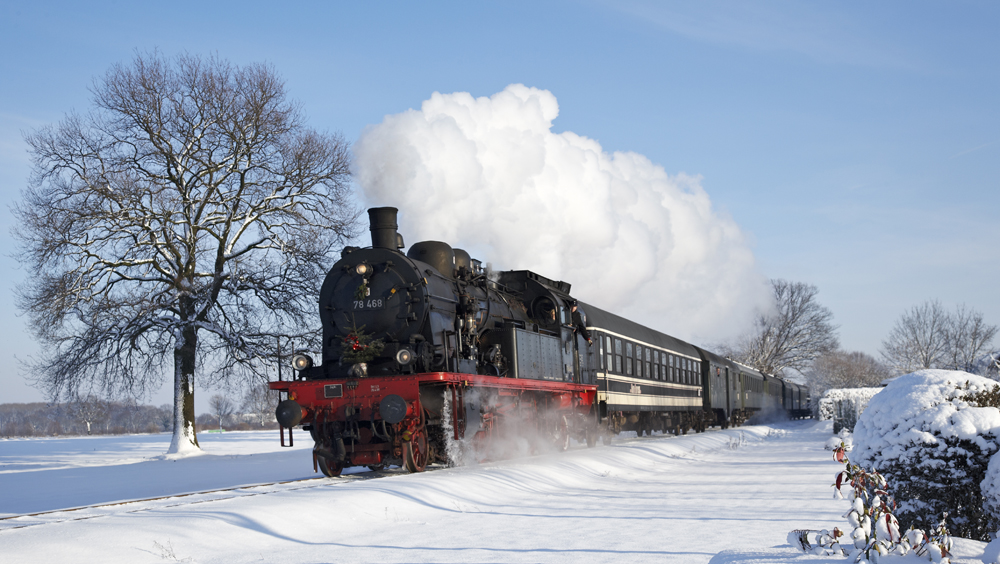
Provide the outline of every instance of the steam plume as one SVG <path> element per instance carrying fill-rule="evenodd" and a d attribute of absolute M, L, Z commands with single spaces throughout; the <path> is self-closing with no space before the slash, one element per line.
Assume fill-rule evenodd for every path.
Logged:
<path fill-rule="evenodd" d="M 769 293 L 742 232 L 731 218 L 714 210 L 698 176 L 671 175 L 642 155 L 631 152 L 606 153 L 597 141 L 571 132 L 553 133 L 551 124 L 558 114 L 558 103 L 553 93 L 515 83 L 490 97 L 473 98 L 469 93 L 433 94 L 419 109 L 388 116 L 380 124 L 368 127 L 355 145 L 355 177 L 370 204 L 400 207 L 400 230 L 410 242 L 441 239 L 500 269 L 529 269 L 548 277 L 570 282 L 577 298 L 678 337 L 703 343 L 728 339 L 746 328 L 754 309 L 767 306 Z"/>

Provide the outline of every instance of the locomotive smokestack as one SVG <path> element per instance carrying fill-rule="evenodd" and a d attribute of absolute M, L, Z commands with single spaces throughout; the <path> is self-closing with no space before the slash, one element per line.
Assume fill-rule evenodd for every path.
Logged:
<path fill-rule="evenodd" d="M 403 246 L 402 239 L 397 232 L 397 208 L 391 207 L 382 207 L 380 208 L 371 208 L 368 210 L 370 221 L 370 228 L 373 248 L 385 248 L 396 250 Z"/>

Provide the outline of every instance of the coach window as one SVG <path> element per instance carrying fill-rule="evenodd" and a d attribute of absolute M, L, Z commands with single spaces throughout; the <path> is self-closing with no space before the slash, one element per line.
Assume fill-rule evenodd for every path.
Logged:
<path fill-rule="evenodd" d="M 626 344 L 626 353 L 625 357 L 626 367 L 626 375 L 633 375 L 634 371 L 633 347 L 632 343 L 628 342 Z"/>
<path fill-rule="evenodd" d="M 600 369 L 606 369 L 605 360 L 605 349 L 604 340 L 602 336 L 598 335 L 596 337 L 599 347 L 598 353 L 599 359 Z"/>
<path fill-rule="evenodd" d="M 621 339 L 614 339 L 615 351 L 615 371 L 619 374 L 623 374 L 623 366 L 622 343 Z"/>
<path fill-rule="evenodd" d="M 637 377 L 643 377 L 643 369 L 641 360 L 642 356 L 642 347 L 636 344 L 636 355 L 635 353 L 636 361 L 636 366 L 635 368 Z"/>
<path fill-rule="evenodd" d="M 606 371 L 612 371 L 613 369 L 612 341 L 610 336 L 605 336 L 606 352 L 606 364 L 607 362 Z"/>
<path fill-rule="evenodd" d="M 668 381 L 675 382 L 676 374 L 674 364 L 675 366 L 675 357 L 672 355 L 668 355 Z"/>

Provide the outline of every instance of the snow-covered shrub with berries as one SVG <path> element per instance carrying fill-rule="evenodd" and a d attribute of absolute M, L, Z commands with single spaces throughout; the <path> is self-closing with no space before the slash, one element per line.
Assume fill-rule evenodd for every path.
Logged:
<path fill-rule="evenodd" d="M 997 522 L 988 519 L 987 506 L 994 515 L 1000 505 L 1000 467 L 987 478 L 990 460 L 1000 447 L 1000 390 L 996 381 L 963 372 L 938 370 L 922 370 L 896 378 L 871 400 L 855 427 L 852 458 L 859 467 L 876 469 L 887 481 L 886 491 L 900 504 L 894 513 L 904 528 L 932 529 L 944 520 L 952 533 L 962 537 L 989 541 L 991 532 L 997 531 Z"/>
<path fill-rule="evenodd" d="M 848 561 L 857 564 L 877 564 L 888 556 L 916 555 L 933 562 L 950 562 L 951 538 L 944 524 L 940 523 L 934 530 L 927 532 L 912 528 L 901 533 L 898 521 L 893 513 L 897 505 L 888 492 L 886 479 L 876 471 L 867 471 L 856 464 L 852 464 L 848 458 L 845 446 L 841 444 L 834 452 L 834 458 L 845 465 L 844 470 L 838 473 L 835 480 L 835 497 L 843 499 L 842 490 L 847 489 L 847 499 L 851 501 L 850 509 L 844 516 L 848 522 L 848 529 L 842 530 L 838 527 L 831 531 L 795 530 L 788 535 L 789 543 L 806 552 L 818 555 L 848 555 Z"/>

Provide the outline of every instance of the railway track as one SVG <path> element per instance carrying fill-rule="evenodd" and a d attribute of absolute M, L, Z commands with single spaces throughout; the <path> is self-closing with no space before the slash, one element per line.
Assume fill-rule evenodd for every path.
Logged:
<path fill-rule="evenodd" d="M 148 498 L 125 500 L 0 517 L 0 535 L 4 531 L 64 522 L 85 520 L 183 506 L 321 487 L 342 485 L 354 482 L 387 477 L 406 475 L 406 471 L 402 469 L 377 470 L 347 474 L 337 478 L 326 478 L 321 476 L 302 479 L 251 484 L 217 489 L 188 492 Z M 430 472 L 444 467 L 443 466 L 427 467 Z"/>

